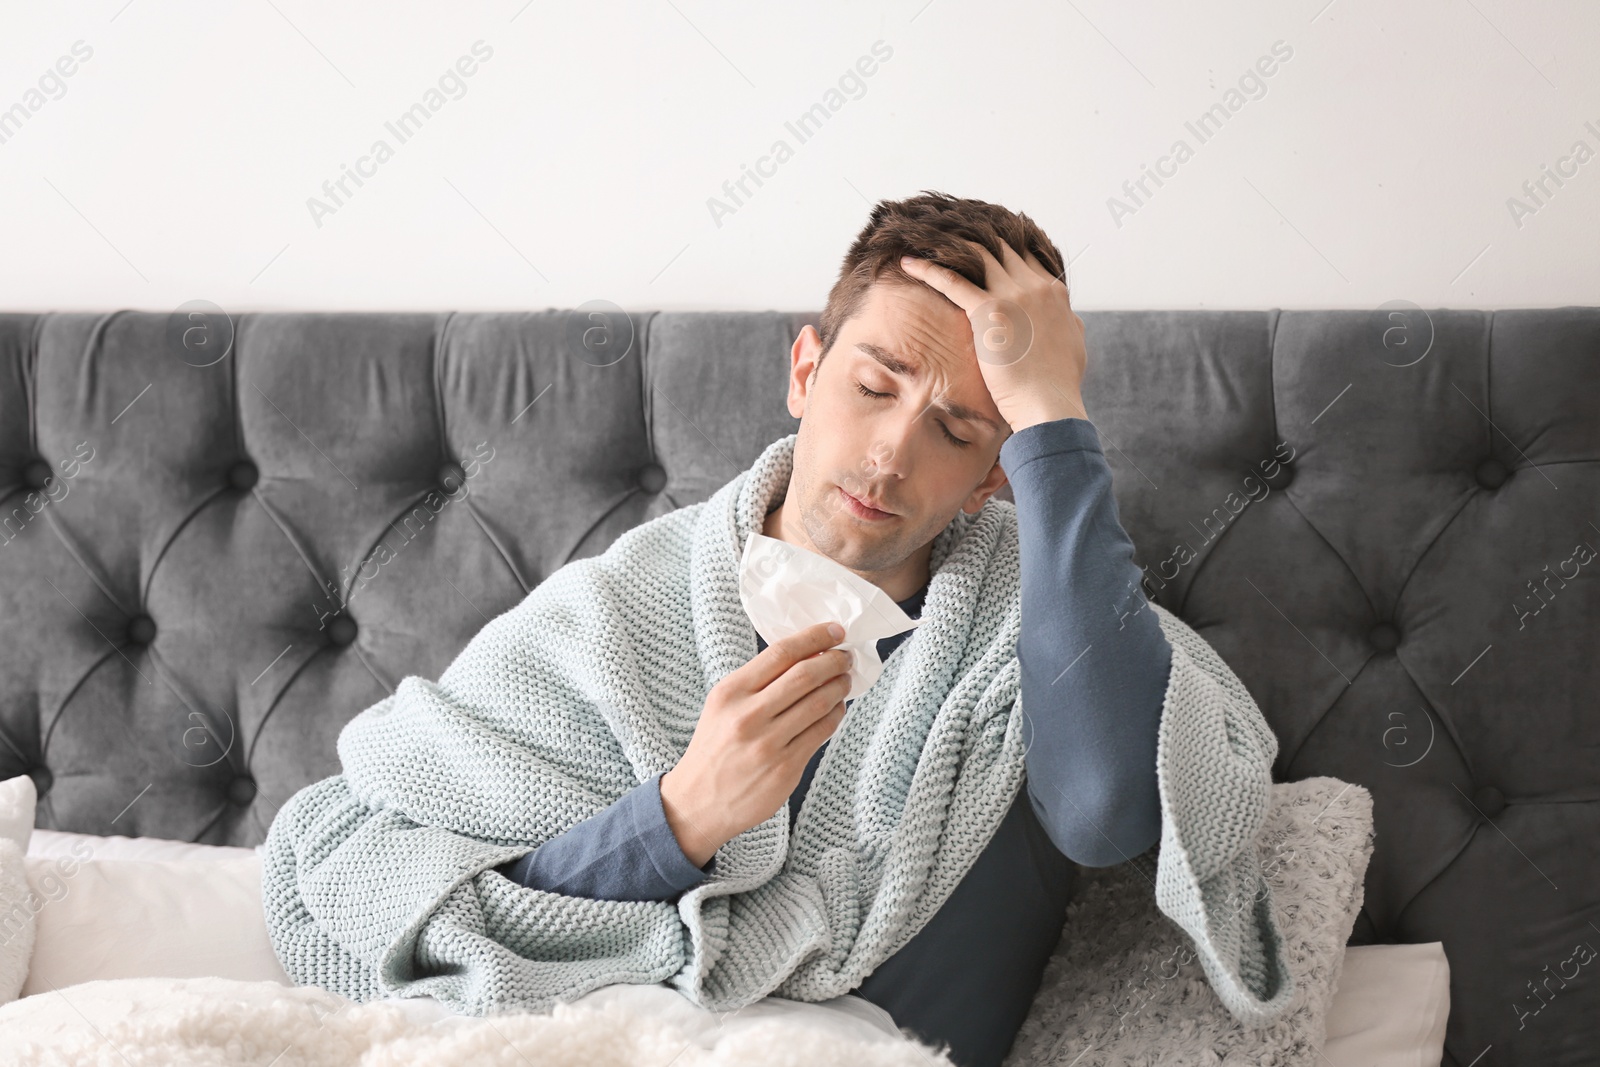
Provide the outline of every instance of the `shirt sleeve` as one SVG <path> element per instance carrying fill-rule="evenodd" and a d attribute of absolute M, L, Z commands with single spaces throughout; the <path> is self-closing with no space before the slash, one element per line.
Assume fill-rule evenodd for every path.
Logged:
<path fill-rule="evenodd" d="M 670 901 L 714 871 L 715 855 L 703 867 L 696 867 L 684 853 L 666 819 L 660 792 L 660 774 L 634 787 L 606 809 L 566 830 L 529 853 L 494 869 L 523 886 L 572 896 L 621 901 Z"/>
<path fill-rule="evenodd" d="M 1085 419 L 1066 418 L 1031 425 L 1013 433 L 1002 445 L 999 459 L 1013 488 L 1019 529 L 1022 617 L 1018 649 L 1024 717 L 1026 786 L 1032 807 L 1057 847 L 1074 862 L 1091 867 L 1111 866 L 1133 858 L 1160 840 L 1161 816 L 1156 773 L 1157 734 L 1173 653 L 1141 588 L 1142 573 L 1133 560 L 1133 543 L 1119 523 L 1109 470 L 1095 427 Z"/>

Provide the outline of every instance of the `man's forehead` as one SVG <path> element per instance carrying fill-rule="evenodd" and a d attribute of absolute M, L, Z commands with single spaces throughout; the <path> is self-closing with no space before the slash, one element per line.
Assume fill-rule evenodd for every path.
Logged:
<path fill-rule="evenodd" d="M 867 293 L 867 306 L 851 321 L 857 326 L 853 336 L 872 342 L 898 360 L 892 371 L 911 377 L 910 368 L 919 368 L 948 376 L 966 366 L 978 371 L 978 351 L 973 346 L 973 327 L 962 309 L 925 285 L 907 285 L 897 282 L 876 282 Z"/>
<path fill-rule="evenodd" d="M 926 349 L 939 356 L 960 354 L 972 350 L 969 320 L 963 311 L 945 297 L 925 285 L 909 285 L 879 281 L 869 291 L 869 313 L 862 317 L 905 336 L 910 344 Z"/>

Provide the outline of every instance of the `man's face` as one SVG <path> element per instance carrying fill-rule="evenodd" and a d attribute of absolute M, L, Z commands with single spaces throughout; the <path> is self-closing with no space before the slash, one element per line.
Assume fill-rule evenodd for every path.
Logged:
<path fill-rule="evenodd" d="M 882 585 L 926 563 L 933 539 L 961 509 L 975 513 L 1006 478 L 996 459 L 1009 432 L 980 373 L 969 321 L 962 310 L 925 285 L 877 284 L 870 289 L 861 311 L 845 323 L 819 368 L 820 338 L 811 326 L 804 327 L 793 348 L 788 407 L 800 421 L 790 487 L 783 506 L 789 524 L 797 513 L 813 549 Z M 872 502 L 890 513 L 886 518 L 862 517 L 845 494 Z"/>

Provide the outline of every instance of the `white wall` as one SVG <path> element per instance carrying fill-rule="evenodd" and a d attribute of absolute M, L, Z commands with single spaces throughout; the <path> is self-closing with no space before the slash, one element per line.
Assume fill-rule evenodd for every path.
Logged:
<path fill-rule="evenodd" d="M 1209 5 L 908 0 L 894 3 L 729 4 L 692 0 L 559 4 L 544 0 L 442 5 L 253 0 L 231 3 L 106 0 L 92 4 L 0 6 L 0 110 L 22 106 L 0 130 L 0 195 L 6 207 L 0 310 L 170 308 L 201 298 L 230 309 L 490 309 L 568 307 L 601 298 L 628 308 L 817 309 L 872 201 L 933 189 L 999 202 L 1036 218 L 1074 262 L 1069 276 L 1078 308 L 1370 308 L 1396 298 L 1431 307 L 1600 305 L 1600 9 L 1589 0 L 1529 4 L 1510 0 L 1315 0 Z M 404 144 L 386 128 L 478 42 L 492 53 Z M 1290 55 L 1206 142 L 1186 128 L 1279 43 Z M 818 102 L 877 44 L 889 56 L 804 144 L 784 125 Z M 730 213 L 716 219 L 707 202 L 784 139 L 794 153 Z M 394 152 L 338 205 L 322 191 L 382 138 Z M 1137 202 L 1122 190 L 1182 139 L 1194 153 Z M 56 87 L 45 74 L 78 43 L 93 53 Z M 1522 188 L 1560 165 L 1570 173 L 1535 201 Z M 313 196 L 336 210 L 313 219 Z M 1113 196 L 1134 210 L 1114 218 Z"/>

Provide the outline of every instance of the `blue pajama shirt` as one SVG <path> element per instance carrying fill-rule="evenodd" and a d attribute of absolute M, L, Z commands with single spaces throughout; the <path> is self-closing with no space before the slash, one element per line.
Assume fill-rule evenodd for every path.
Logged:
<path fill-rule="evenodd" d="M 1077 866 L 1102 867 L 1125 862 L 1159 841 L 1160 814 L 1155 761 L 1157 731 L 1172 652 L 1143 593 L 1130 539 L 1118 521 L 1110 471 L 1092 422 L 1067 417 L 1026 427 L 1004 441 L 998 457 L 1012 487 L 1020 529 L 1022 617 L 1018 648 L 1024 709 L 1025 783 L 993 838 L 951 896 L 923 929 L 852 991 L 886 1009 L 898 1025 L 933 1043 L 947 1041 L 958 1065 L 999 1065 L 1032 1004 L 1047 960 L 1057 945 Z M 664 816 L 658 775 L 630 790 L 611 806 L 497 870 L 524 886 L 595 899 L 671 901 L 710 875 L 716 858 L 699 868 L 685 856 Z M 789 800 L 792 828 L 827 744 L 812 756 Z M 913 618 L 920 617 L 926 586 L 899 604 Z M 915 630 L 878 641 L 883 660 Z"/>

